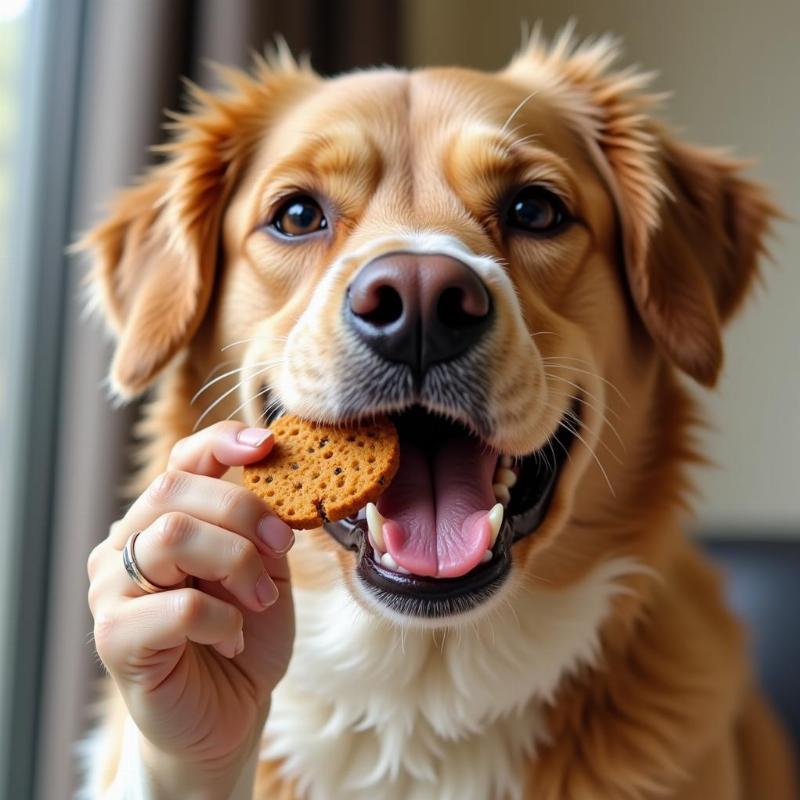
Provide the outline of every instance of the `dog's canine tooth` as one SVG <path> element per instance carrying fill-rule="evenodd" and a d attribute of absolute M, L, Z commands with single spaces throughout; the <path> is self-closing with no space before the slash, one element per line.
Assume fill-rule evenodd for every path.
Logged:
<path fill-rule="evenodd" d="M 490 541 L 490 549 L 495 544 L 502 525 L 504 514 L 504 509 L 502 503 L 497 503 L 490 511 L 488 515 L 492 533 Z"/>
<path fill-rule="evenodd" d="M 378 510 L 375 504 L 370 502 L 366 507 L 366 515 L 371 543 L 374 549 L 381 554 L 386 552 L 386 547 L 383 536 L 383 526 L 385 519 Z"/>
<path fill-rule="evenodd" d="M 410 571 L 401 565 L 397 565 L 397 571 L 398 573 L 406 575 L 411 575 Z"/>
<path fill-rule="evenodd" d="M 487 549 L 484 553 L 481 559 L 481 563 L 486 563 L 490 561 L 492 559 L 493 555 L 491 551 Z"/>
<path fill-rule="evenodd" d="M 381 562 L 382 566 L 388 569 L 396 572 L 399 571 L 399 566 L 391 555 L 391 554 L 387 552 L 382 554 L 381 558 Z"/>
<path fill-rule="evenodd" d="M 510 488 L 516 484 L 517 480 L 517 476 L 511 469 L 505 468 L 501 468 L 496 471 L 494 478 L 494 482 L 504 484 Z"/>
<path fill-rule="evenodd" d="M 510 494 L 509 489 L 504 483 L 496 483 L 492 486 L 496 499 L 505 506 L 510 502 Z"/>

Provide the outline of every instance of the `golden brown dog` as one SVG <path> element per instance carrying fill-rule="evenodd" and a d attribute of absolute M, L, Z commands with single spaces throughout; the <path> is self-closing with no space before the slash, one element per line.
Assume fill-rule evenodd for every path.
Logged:
<path fill-rule="evenodd" d="M 234 415 L 255 423 L 282 409 L 327 422 L 390 412 L 401 429 L 401 472 L 379 505 L 354 520 L 301 536 L 291 560 L 299 626 L 292 664 L 272 703 L 255 797 L 273 798 L 675 798 L 794 798 L 789 749 L 752 679 L 742 630 L 723 602 L 719 579 L 684 535 L 688 463 L 701 460 L 690 435 L 698 414 L 679 373 L 713 386 L 722 365 L 721 329 L 749 292 L 774 210 L 761 187 L 742 177 L 738 163 L 681 142 L 651 118 L 644 76 L 614 69 L 615 47 L 605 40 L 581 46 L 565 35 L 548 47 L 536 36 L 505 70 L 491 75 L 462 69 L 372 70 L 325 81 L 283 53 L 248 76 L 228 71 L 229 94 L 195 93 L 196 108 L 177 118 L 165 163 L 123 195 L 88 240 L 95 254 L 94 287 L 118 339 L 110 380 L 120 397 L 135 397 L 159 379 L 146 415 L 145 481 L 164 468 L 169 447 L 196 427 Z M 94 780 L 107 781 L 117 768 L 112 745 Z"/>

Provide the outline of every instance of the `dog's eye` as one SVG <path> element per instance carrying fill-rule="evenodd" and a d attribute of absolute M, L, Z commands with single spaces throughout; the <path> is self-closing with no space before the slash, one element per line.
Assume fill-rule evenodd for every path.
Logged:
<path fill-rule="evenodd" d="M 506 223 L 510 227 L 534 234 L 551 234 L 563 227 L 570 219 L 569 214 L 562 200 L 551 191 L 542 186 L 533 185 L 521 190 L 513 199 L 507 212 Z"/>
<path fill-rule="evenodd" d="M 294 196 L 281 206 L 275 215 L 271 224 L 278 231 L 286 236 L 295 237 L 307 235 L 318 231 L 327 228 L 327 221 L 318 203 L 312 198 L 308 196 Z"/>

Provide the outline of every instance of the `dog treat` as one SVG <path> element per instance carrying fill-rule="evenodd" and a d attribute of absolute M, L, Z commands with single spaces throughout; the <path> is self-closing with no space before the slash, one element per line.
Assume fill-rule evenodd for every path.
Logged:
<path fill-rule="evenodd" d="M 265 459 L 245 467 L 243 472 L 244 485 L 267 502 L 278 517 L 295 529 L 312 529 L 327 521 L 337 521 L 355 514 L 369 502 L 375 502 L 392 480 L 399 466 L 399 442 L 397 430 L 391 421 L 385 418 L 353 427 L 322 425 L 292 416 L 283 416 L 270 425 L 276 439 L 273 449 Z"/>

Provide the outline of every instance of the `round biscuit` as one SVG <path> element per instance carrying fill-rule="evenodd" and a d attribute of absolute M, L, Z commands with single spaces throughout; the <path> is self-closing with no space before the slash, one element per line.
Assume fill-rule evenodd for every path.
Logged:
<path fill-rule="evenodd" d="M 351 427 L 318 424 L 293 416 L 283 416 L 270 425 L 275 438 L 273 449 L 265 459 L 245 467 L 243 471 L 244 485 L 264 500 L 281 519 L 295 529 L 310 529 L 354 515 L 369 502 L 375 502 L 392 480 L 399 466 L 399 440 L 397 430 L 390 420 L 383 417 Z"/>

